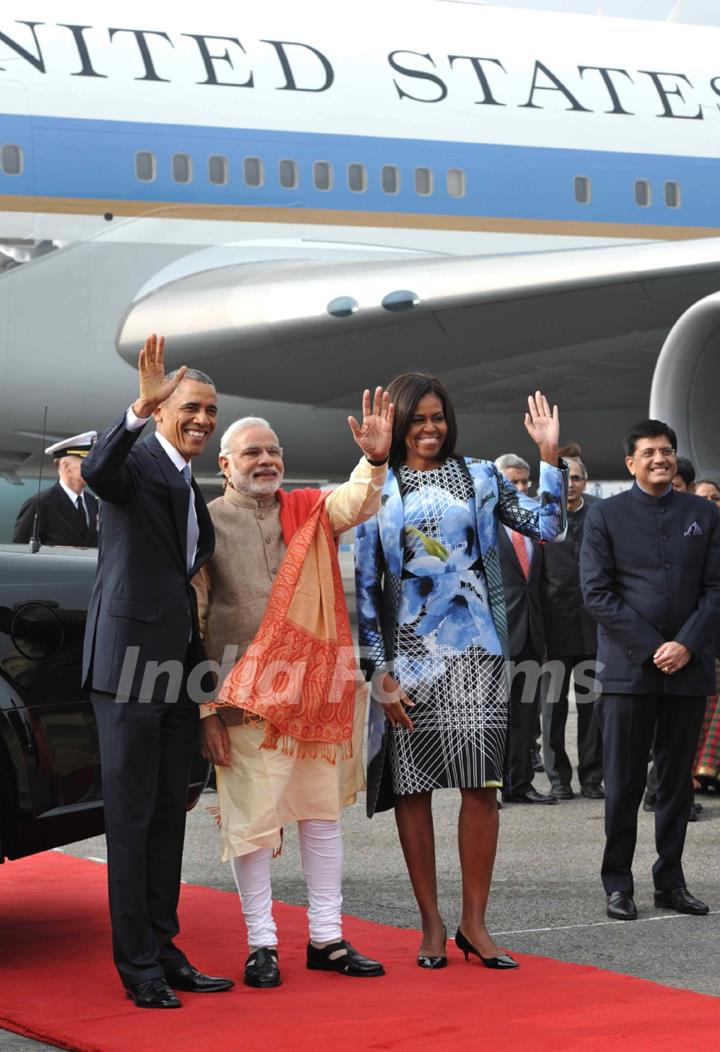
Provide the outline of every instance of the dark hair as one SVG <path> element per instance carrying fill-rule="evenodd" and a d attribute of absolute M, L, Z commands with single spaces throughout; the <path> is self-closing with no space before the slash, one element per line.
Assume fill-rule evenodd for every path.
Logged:
<path fill-rule="evenodd" d="M 208 374 L 198 369 L 192 368 L 188 368 L 182 380 L 187 380 L 199 382 L 215 387 L 215 384 Z M 174 369 L 167 375 L 167 379 L 174 379 L 179 371 L 178 369 Z"/>
<path fill-rule="evenodd" d="M 677 457 L 677 465 L 676 474 L 682 478 L 686 486 L 689 487 L 695 482 L 696 473 L 693 464 L 688 458 L 682 457 Z"/>
<path fill-rule="evenodd" d="M 662 421 L 650 419 L 646 419 L 638 422 L 631 427 L 624 437 L 625 456 L 632 457 L 635 451 L 637 441 L 641 438 L 655 438 L 664 436 L 668 437 L 673 448 L 677 449 L 677 438 L 673 429 Z"/>
<path fill-rule="evenodd" d="M 579 443 L 575 441 L 571 441 L 557 449 L 560 457 L 566 458 L 581 459 L 581 447 Z"/>
<path fill-rule="evenodd" d="M 714 486 L 717 491 L 720 492 L 720 485 L 713 480 L 706 478 L 697 480 L 696 485 L 697 486 L 704 484 L 706 485 L 710 485 Z"/>
<path fill-rule="evenodd" d="M 403 463 L 406 455 L 405 438 L 408 432 L 419 401 L 426 395 L 431 394 L 435 395 L 441 400 L 447 428 L 447 434 L 438 458 L 444 460 L 454 454 L 457 440 L 457 424 L 453 406 L 445 387 L 438 378 L 422 372 L 410 372 L 396 376 L 386 388 L 395 407 L 392 442 L 389 457 L 389 465 L 394 468 Z"/>

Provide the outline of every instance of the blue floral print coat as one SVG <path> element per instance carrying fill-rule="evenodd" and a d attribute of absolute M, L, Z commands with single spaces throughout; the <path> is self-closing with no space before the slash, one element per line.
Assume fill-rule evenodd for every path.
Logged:
<path fill-rule="evenodd" d="M 567 523 L 567 467 L 562 460 L 560 469 L 541 461 L 538 499 L 522 494 L 503 478 L 492 462 L 463 458 L 474 488 L 474 497 L 457 510 L 459 530 L 469 520 L 475 524 L 480 558 L 487 582 L 490 616 L 482 634 L 491 642 L 486 649 L 508 656 L 508 633 L 498 547 L 498 523 L 547 543 L 563 538 Z M 393 669 L 395 629 L 399 614 L 405 545 L 404 505 L 396 476 L 391 468 L 386 477 L 379 514 L 357 527 L 355 545 L 356 585 L 361 662 L 368 679 Z M 395 806 L 387 754 L 387 723 L 382 705 L 376 699 L 371 688 L 368 740 L 368 770 L 367 815 Z M 434 551 L 430 542 L 423 565 L 413 570 L 431 576 L 433 585 L 422 587 L 428 632 L 443 626 L 452 635 L 452 595 L 446 594 L 444 575 L 457 582 L 457 571 L 463 569 Z M 413 603 L 413 588 L 403 594 L 403 604 Z M 462 648 L 463 640 L 457 636 L 456 645 Z M 452 530 L 454 524 L 445 522 L 445 527 Z"/>

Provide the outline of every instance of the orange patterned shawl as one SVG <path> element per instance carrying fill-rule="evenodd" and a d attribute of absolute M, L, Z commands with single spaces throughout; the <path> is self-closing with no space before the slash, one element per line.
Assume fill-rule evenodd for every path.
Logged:
<path fill-rule="evenodd" d="M 276 748 L 299 757 L 321 757 L 331 762 L 352 756 L 352 735 L 355 695 L 361 676 L 357 668 L 335 539 L 325 505 L 327 494 L 314 489 L 277 493 L 281 503 L 280 518 L 287 550 L 254 641 L 226 679 L 213 705 L 238 706 L 266 720 L 267 729 L 262 748 Z"/>

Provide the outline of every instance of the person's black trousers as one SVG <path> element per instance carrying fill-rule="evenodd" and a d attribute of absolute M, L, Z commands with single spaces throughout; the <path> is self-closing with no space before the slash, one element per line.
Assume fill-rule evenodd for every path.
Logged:
<path fill-rule="evenodd" d="M 186 956 L 171 942 L 179 930 L 177 914 L 190 768 L 197 745 L 199 707 L 189 700 L 184 690 L 175 703 L 130 701 L 117 703 L 112 695 L 93 691 L 91 695 L 99 732 L 108 859 L 108 881 L 114 960 L 125 987 L 159 977 L 188 963 Z"/>
<path fill-rule="evenodd" d="M 692 696 L 604 694 L 596 701 L 595 710 L 602 732 L 605 791 L 605 827 L 606 839 L 601 874 L 606 893 L 617 891 L 633 894 L 632 864 L 637 834 L 637 817 L 646 782 L 648 756 L 654 733 L 658 780 L 655 819 L 655 835 L 658 858 L 653 867 L 654 886 L 658 890 L 669 890 L 685 884 L 681 862 L 692 795 L 690 774 L 705 706 L 705 698 Z"/>
<path fill-rule="evenodd" d="M 528 661 L 530 668 L 529 678 L 521 672 L 513 675 L 510 687 L 509 708 L 509 721 L 505 763 L 503 793 L 524 794 L 531 788 L 534 775 L 531 760 L 531 751 L 535 725 L 539 706 L 539 678 L 537 672 L 540 661 L 539 656 L 525 648 L 521 654 L 511 659 L 511 670 Z"/>
<path fill-rule="evenodd" d="M 558 687 L 545 676 L 542 701 L 543 764 L 552 786 L 570 785 L 572 778 L 572 766 L 566 750 L 565 739 L 569 705 L 568 696 L 572 672 L 576 666 L 593 661 L 596 655 L 548 656 L 547 662 L 556 662 L 563 667 L 562 683 Z M 582 681 L 574 685 L 577 715 L 578 778 L 581 786 L 599 786 L 602 780 L 602 740 L 598 723 L 594 716 L 594 696 Z"/>

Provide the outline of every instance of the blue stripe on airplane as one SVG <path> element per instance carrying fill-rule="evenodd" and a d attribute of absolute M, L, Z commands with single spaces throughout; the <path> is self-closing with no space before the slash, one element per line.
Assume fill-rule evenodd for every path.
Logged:
<path fill-rule="evenodd" d="M 720 226 L 720 160 L 714 158 L 496 145 L 349 135 L 159 124 L 139 122 L 5 115 L 0 117 L 0 143 L 17 143 L 24 149 L 26 164 L 22 176 L 0 175 L 0 194 L 36 195 L 43 197 L 108 199 L 401 213 L 684 226 Z M 229 158 L 230 182 L 224 186 L 212 185 L 207 178 L 207 158 L 215 153 Z M 266 179 L 262 187 L 252 189 L 243 183 L 242 162 L 247 156 L 263 158 Z M 158 175 L 153 182 L 141 182 L 135 176 L 135 153 L 142 150 L 156 154 Z M 193 182 L 179 184 L 171 178 L 171 158 L 174 153 L 188 153 L 193 159 Z M 325 160 L 334 166 L 335 186 L 329 191 L 316 190 L 312 183 L 312 162 Z M 367 165 L 368 189 L 362 193 L 351 192 L 346 186 L 345 167 L 354 161 Z M 300 166 L 300 187 L 291 190 L 281 188 L 278 176 L 279 160 L 294 159 Z M 465 198 L 451 198 L 444 187 L 447 168 L 460 168 L 466 172 L 467 189 Z M 380 167 L 387 163 L 401 169 L 401 188 L 398 194 L 385 194 L 380 187 Z M 434 170 L 434 194 L 422 197 L 414 191 L 413 172 L 417 166 Z M 574 200 L 573 177 L 586 176 L 592 180 L 592 201 L 584 206 Z M 635 203 L 634 186 L 636 179 L 647 179 L 653 187 L 653 204 L 643 208 Z M 673 210 L 665 206 L 663 185 L 668 180 L 681 184 L 682 206 Z"/>

